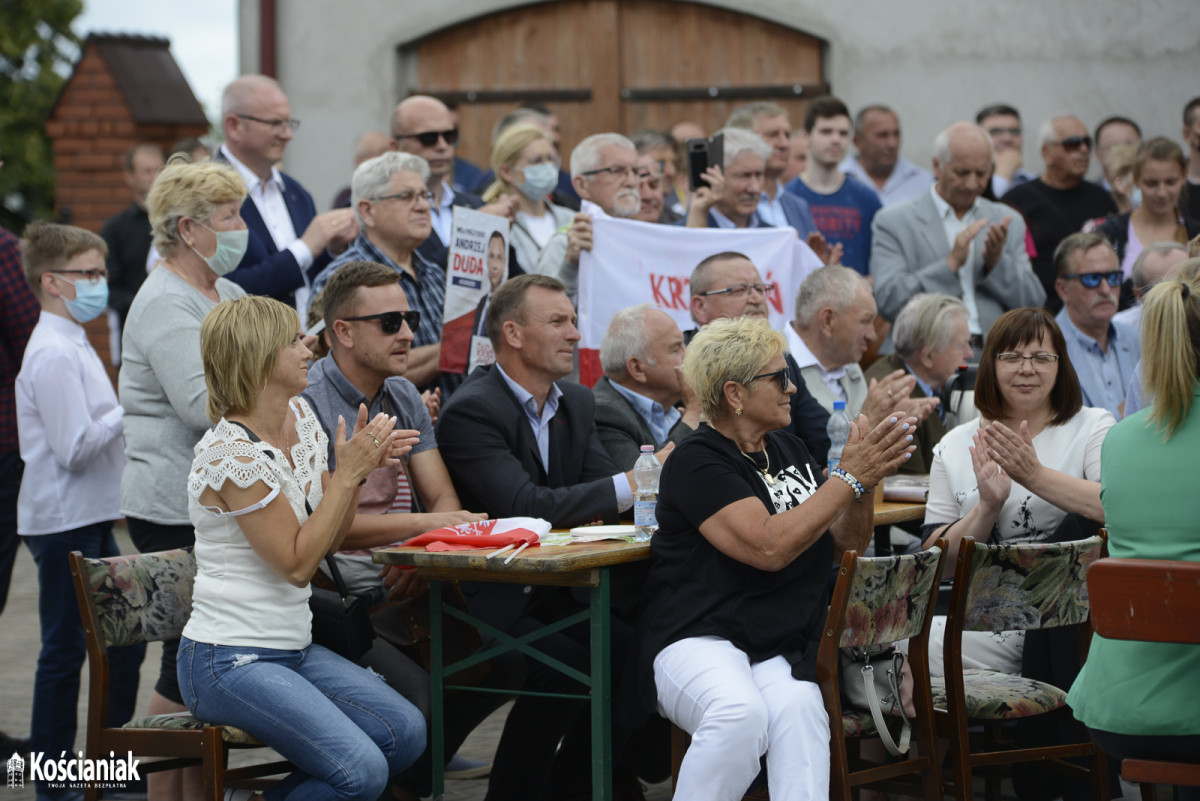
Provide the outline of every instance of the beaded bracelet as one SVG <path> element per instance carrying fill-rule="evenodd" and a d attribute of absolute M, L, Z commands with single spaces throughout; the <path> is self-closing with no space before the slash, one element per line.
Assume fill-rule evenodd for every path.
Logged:
<path fill-rule="evenodd" d="M 862 496 L 869 491 L 851 474 L 839 467 L 831 469 L 830 477 L 836 476 L 848 484 L 855 494 L 855 501 L 861 503 Z"/>

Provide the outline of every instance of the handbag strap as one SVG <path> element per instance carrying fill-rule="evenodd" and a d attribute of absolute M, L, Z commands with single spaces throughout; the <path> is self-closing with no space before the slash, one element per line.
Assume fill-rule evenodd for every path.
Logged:
<path fill-rule="evenodd" d="M 326 551 L 325 561 L 343 605 L 348 607 L 350 602 L 350 594 L 336 564 L 332 551 Z M 251 441 L 256 442 L 263 441 L 248 426 L 237 421 L 228 421 L 244 430 Z M 307 515 L 311 517 L 313 509 L 306 495 L 303 501 Z M 273 454 L 267 453 L 273 459 Z"/>
<path fill-rule="evenodd" d="M 902 756 L 908 752 L 911 739 L 911 724 L 904 713 L 900 698 L 898 682 L 895 670 L 889 670 L 889 678 L 897 706 L 900 706 L 903 721 L 899 744 L 893 739 L 884 719 L 880 701 L 876 692 L 874 678 L 874 667 L 868 660 L 861 667 L 865 695 L 868 701 L 868 705 L 879 736 L 886 750 L 893 756 Z"/>

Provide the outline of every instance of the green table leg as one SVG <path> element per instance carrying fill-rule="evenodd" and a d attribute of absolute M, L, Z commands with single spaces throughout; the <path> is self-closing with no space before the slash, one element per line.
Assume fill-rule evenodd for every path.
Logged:
<path fill-rule="evenodd" d="M 432 732 L 430 740 L 432 748 L 432 798 L 436 801 L 441 801 L 444 797 L 445 764 L 444 749 L 443 650 L 443 640 L 442 581 L 432 579 L 429 586 L 431 666 L 430 674 L 431 688 L 431 716 Z"/>
<path fill-rule="evenodd" d="M 608 568 L 600 568 L 599 573 L 599 584 L 590 589 L 591 702 L 592 770 L 593 801 L 611 801 L 613 767 L 611 705 L 612 698 L 609 650 L 610 646 L 610 592 Z"/>

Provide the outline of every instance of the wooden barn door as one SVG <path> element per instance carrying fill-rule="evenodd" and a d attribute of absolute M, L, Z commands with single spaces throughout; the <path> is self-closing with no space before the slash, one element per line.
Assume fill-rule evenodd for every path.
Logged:
<path fill-rule="evenodd" d="M 526 6 L 482 17 L 438 32 L 399 49 L 400 98 L 415 93 L 433 94 L 459 106 L 460 155 L 484 166 L 489 160 L 491 130 L 496 120 L 522 102 L 537 101 L 549 107 L 562 122 L 564 160 L 577 142 L 591 133 L 614 130 L 628 134 L 647 127 L 668 128 L 677 121 L 693 120 L 711 132 L 722 125 L 733 107 L 750 100 L 771 99 L 789 110 L 794 127 L 800 125 L 807 100 L 830 91 L 824 77 L 823 46 L 819 39 L 755 17 L 693 3 L 658 0 L 566 0 Z"/>

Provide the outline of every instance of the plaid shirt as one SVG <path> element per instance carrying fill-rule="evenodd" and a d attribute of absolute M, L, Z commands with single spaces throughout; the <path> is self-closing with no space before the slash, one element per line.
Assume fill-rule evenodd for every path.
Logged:
<path fill-rule="evenodd" d="M 19 239 L 6 230 L 0 227 L 0 453 L 19 451 L 16 417 L 14 386 L 26 345 L 40 315 L 40 305 L 25 279 L 19 251 Z"/>
<path fill-rule="evenodd" d="M 412 256 L 413 267 L 419 278 L 415 279 L 375 247 L 367 238 L 364 232 L 337 258 L 317 276 L 313 283 L 312 290 L 314 295 L 322 290 L 329 279 L 338 268 L 347 262 L 361 260 L 383 264 L 397 271 L 410 308 L 421 313 L 421 321 L 414 335 L 413 346 L 424 346 L 440 342 L 445 294 L 446 275 L 444 270 L 413 251 Z"/>

